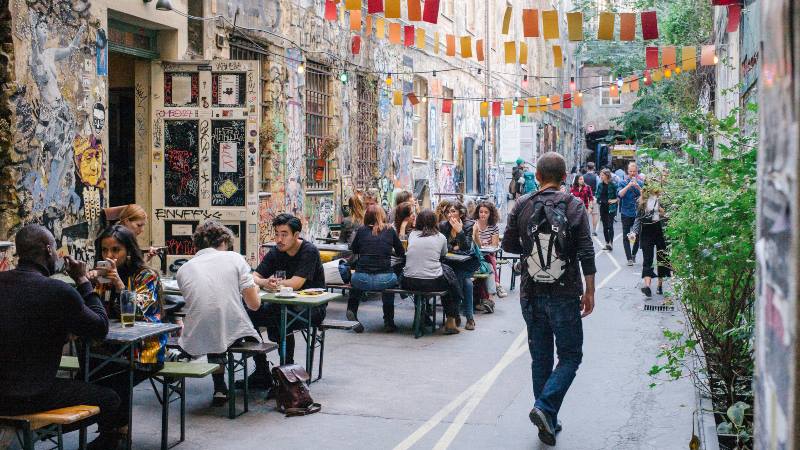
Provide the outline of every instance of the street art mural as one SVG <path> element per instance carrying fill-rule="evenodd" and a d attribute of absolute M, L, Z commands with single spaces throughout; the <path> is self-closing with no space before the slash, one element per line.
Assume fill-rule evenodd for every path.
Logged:
<path fill-rule="evenodd" d="M 85 1 L 62 2 L 49 0 L 28 0 L 24 2 L 16 2 L 12 10 L 11 33 L 14 43 L 14 72 L 7 87 L 14 119 L 12 126 L 14 146 L 2 150 L 10 153 L 3 158 L 10 162 L 0 186 L 5 191 L 3 208 L 12 213 L 4 214 L 1 233 L 9 238 L 25 223 L 38 222 L 50 229 L 62 250 L 83 246 L 82 240 L 88 239 L 104 201 L 107 160 L 103 143 L 105 132 L 105 79 L 96 75 L 103 72 L 97 63 L 107 61 L 107 56 L 98 55 L 98 43 L 106 43 L 106 32 L 96 26 L 100 23 L 90 15 L 90 3 Z M 70 245 L 62 238 L 67 228 L 78 230 L 70 235 Z M 77 254 L 82 260 L 89 252 Z"/>

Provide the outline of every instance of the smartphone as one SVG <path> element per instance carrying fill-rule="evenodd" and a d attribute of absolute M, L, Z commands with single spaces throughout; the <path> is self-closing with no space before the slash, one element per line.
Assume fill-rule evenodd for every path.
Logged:
<path fill-rule="evenodd" d="M 97 262 L 96 266 L 94 269 L 98 274 L 97 281 L 101 283 L 109 283 L 111 280 L 105 277 L 109 269 L 111 269 L 111 263 L 107 261 L 103 260 Z"/>

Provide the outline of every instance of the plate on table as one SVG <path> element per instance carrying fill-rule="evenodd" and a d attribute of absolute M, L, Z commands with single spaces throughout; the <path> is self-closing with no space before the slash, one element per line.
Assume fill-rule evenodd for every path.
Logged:
<path fill-rule="evenodd" d="M 320 288 L 308 288 L 310 289 L 305 289 L 298 292 L 300 296 L 318 296 L 323 294 L 327 292 L 326 289 Z"/>
<path fill-rule="evenodd" d="M 298 296 L 298 293 L 294 292 L 288 293 L 283 293 L 277 292 L 279 293 L 275 293 L 275 297 L 280 298 L 294 298 Z"/>

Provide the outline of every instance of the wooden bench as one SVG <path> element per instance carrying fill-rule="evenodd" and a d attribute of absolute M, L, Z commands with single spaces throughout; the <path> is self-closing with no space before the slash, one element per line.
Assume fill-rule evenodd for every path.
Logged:
<path fill-rule="evenodd" d="M 278 349 L 278 345 L 271 342 L 252 342 L 246 341 L 238 344 L 234 344 L 226 350 L 229 418 L 234 419 L 239 415 L 243 414 L 249 411 L 249 406 L 248 399 L 249 395 L 248 374 L 248 359 L 253 357 L 258 354 L 267 354 Z M 235 384 L 235 373 L 242 371 L 244 378 L 243 411 L 237 415 L 235 408 L 236 393 Z M 237 353 L 239 357 L 234 357 Z"/>
<path fill-rule="evenodd" d="M 331 292 L 335 291 L 333 290 L 338 290 L 343 294 L 352 289 L 352 287 L 349 283 L 341 284 L 327 283 L 325 288 Z"/>
<path fill-rule="evenodd" d="M 431 318 L 431 334 L 435 333 L 436 321 L 436 299 L 447 295 L 447 291 L 417 291 L 401 289 L 387 289 L 385 292 L 396 294 L 412 296 L 414 298 L 415 310 L 415 314 L 413 327 L 415 339 L 421 337 L 424 333 L 424 322 L 426 318 Z M 442 318 L 443 324 L 445 318 L 443 313 Z"/>
<path fill-rule="evenodd" d="M 319 355 L 319 366 L 317 378 L 312 380 L 311 382 L 321 379 L 322 375 L 324 359 L 324 353 L 326 333 L 327 330 L 344 330 L 349 331 L 354 329 L 360 323 L 357 321 L 326 319 L 320 324 L 318 333 L 312 333 L 312 337 L 315 346 L 318 346 L 320 350 Z M 304 332 L 303 336 L 308 339 Z"/>
<path fill-rule="evenodd" d="M 75 423 L 98 414 L 100 410 L 98 406 L 80 405 L 15 416 L 0 416 L 0 428 L 7 426 L 13 428 L 17 433 L 21 430 L 21 434 L 16 435 L 24 450 L 33 450 L 37 441 L 56 439 L 56 443 L 59 450 L 63 450 L 63 435 L 62 430 L 63 426 Z"/>

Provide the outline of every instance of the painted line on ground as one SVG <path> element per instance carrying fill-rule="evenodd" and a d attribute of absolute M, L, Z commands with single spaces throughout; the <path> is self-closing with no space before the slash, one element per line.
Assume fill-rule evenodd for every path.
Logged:
<path fill-rule="evenodd" d="M 498 363 L 486 374 L 460 394 L 436 413 L 426 422 L 404 440 L 395 447 L 394 450 L 406 450 L 410 448 L 434 428 L 439 424 L 457 408 L 467 401 L 474 392 L 481 388 L 493 373 L 499 374 L 504 369 L 515 359 L 523 353 L 519 350 L 527 347 L 527 330 L 523 329 L 520 333 L 514 340 Z M 509 355 L 515 355 L 512 359 Z"/>

